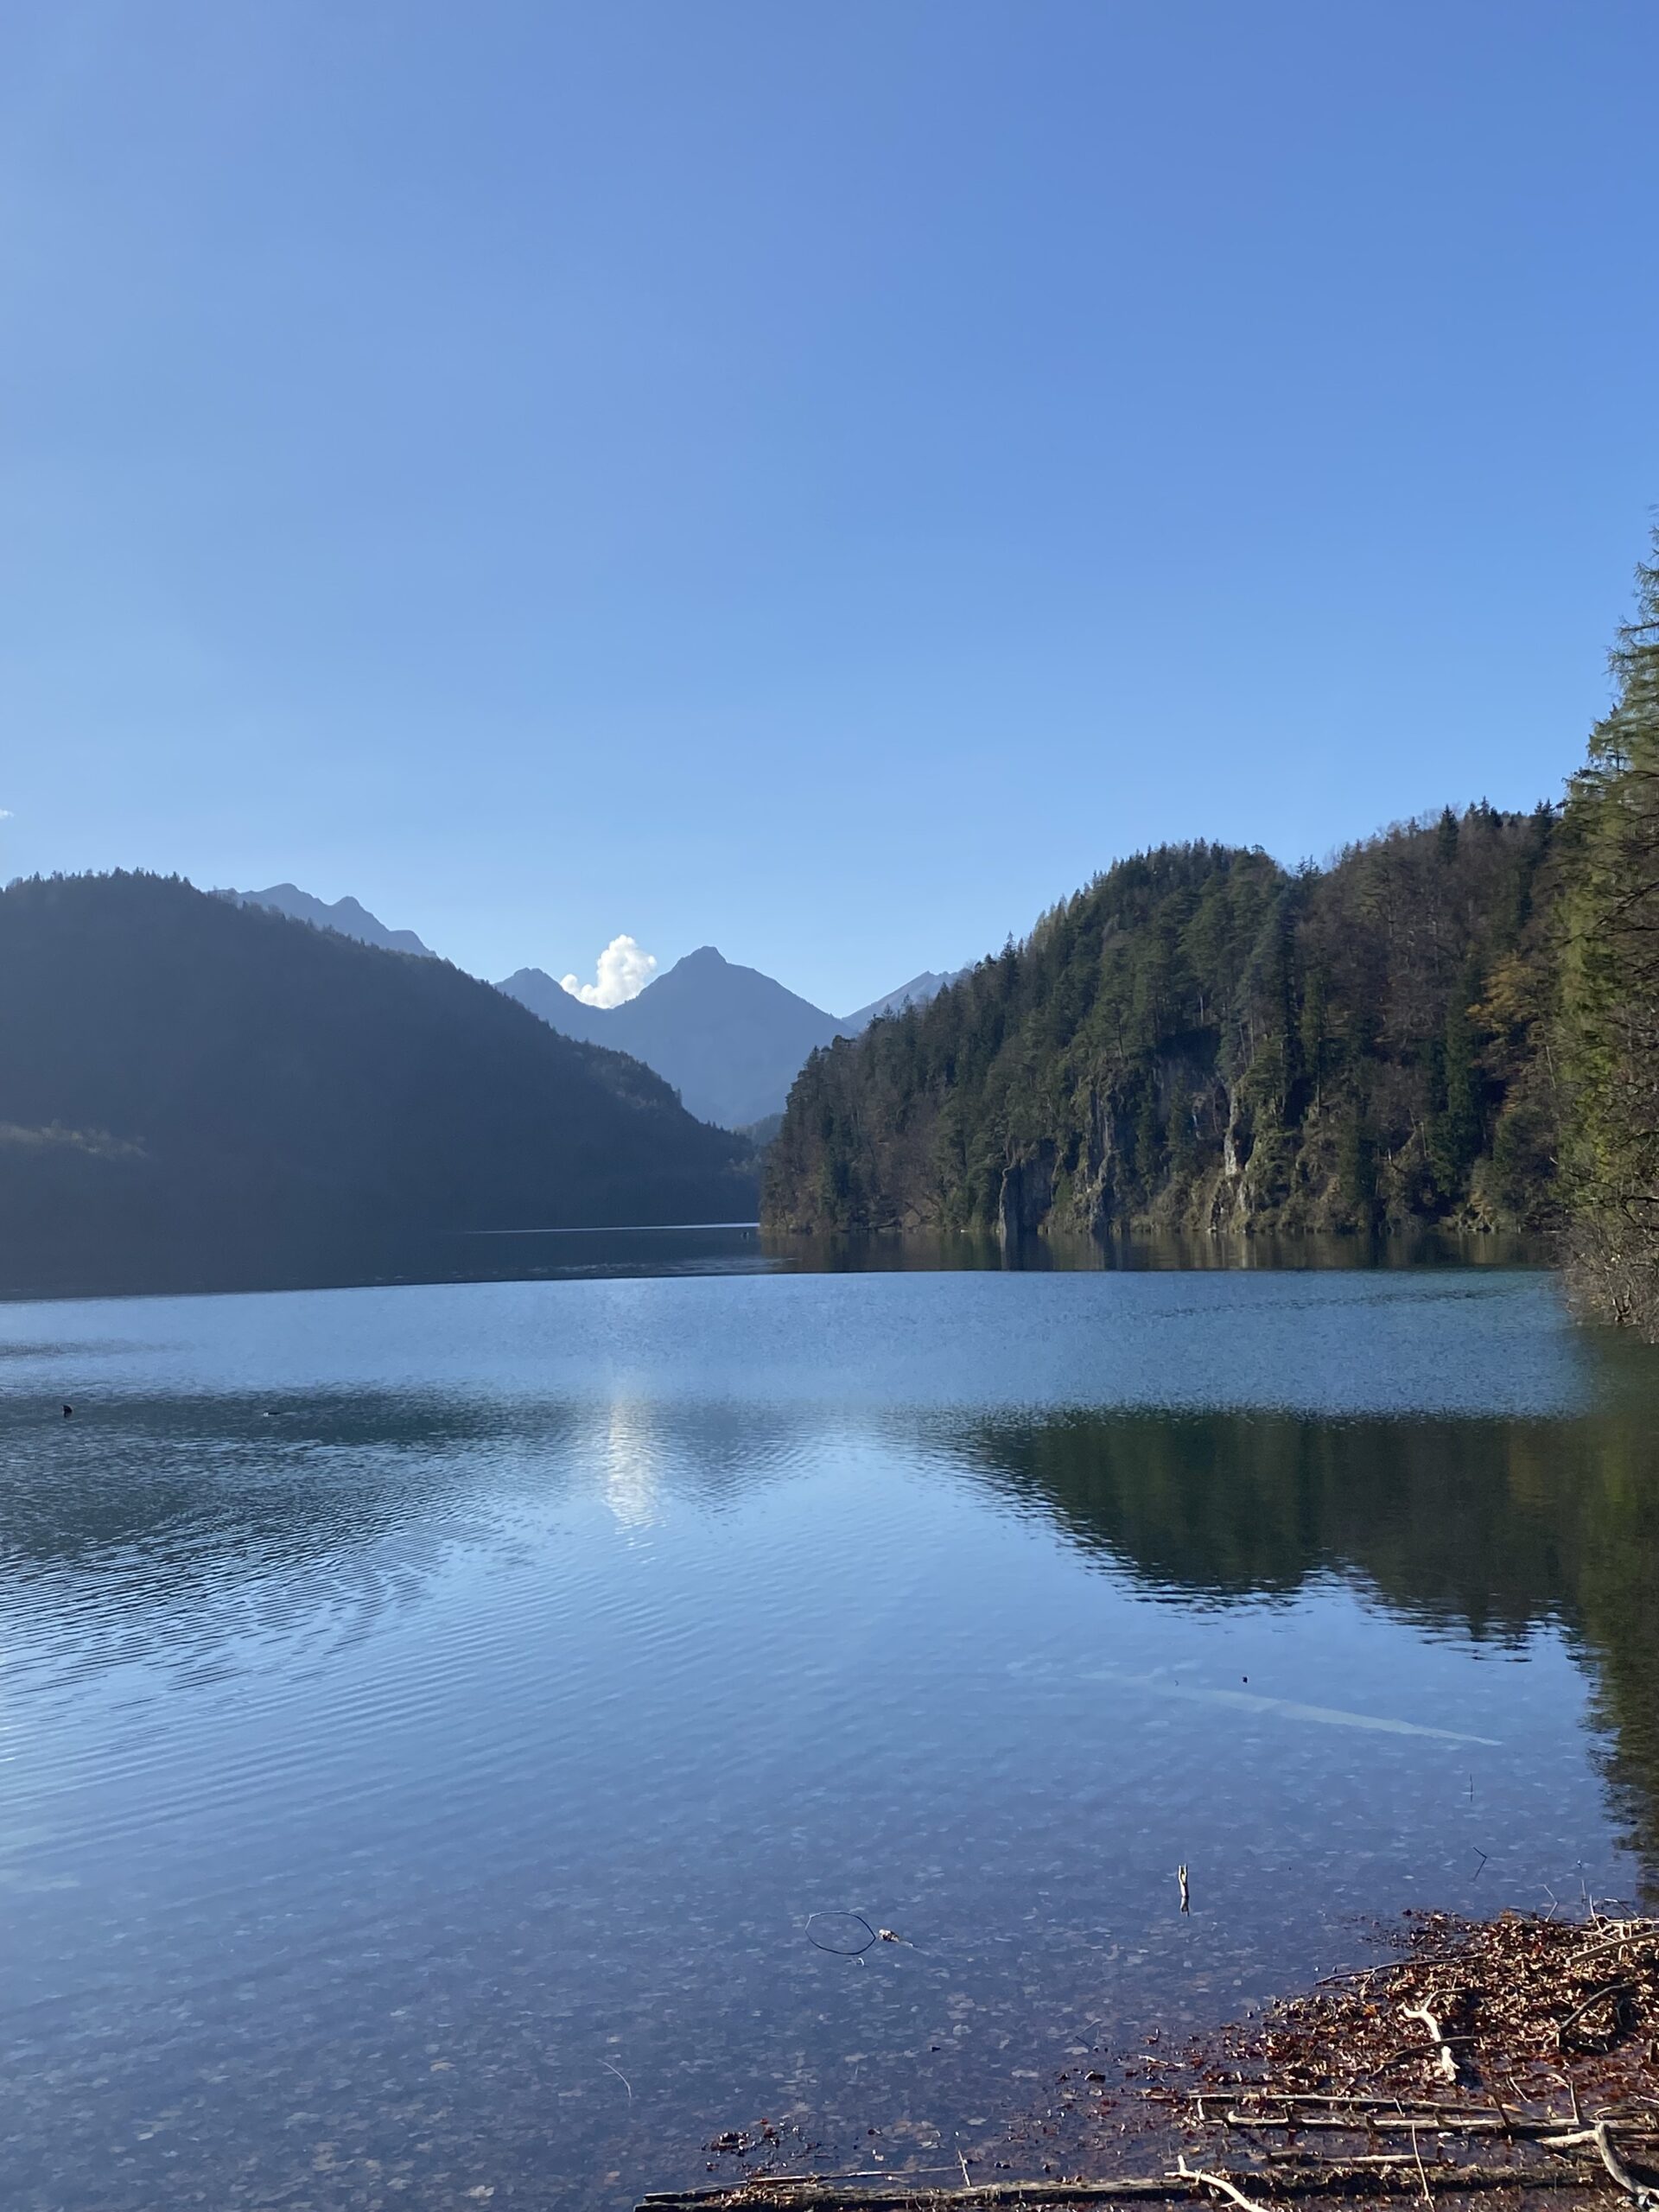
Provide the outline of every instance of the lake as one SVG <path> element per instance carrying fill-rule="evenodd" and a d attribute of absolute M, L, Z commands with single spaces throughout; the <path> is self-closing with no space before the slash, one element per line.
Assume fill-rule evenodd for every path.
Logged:
<path fill-rule="evenodd" d="M 1224 2018 L 1357 1957 L 1375 1915 L 1639 1896 L 1659 1867 L 1659 1357 L 1571 1325 L 1548 1274 L 1517 1268 L 1005 1270 L 782 1268 L 741 1238 L 627 1274 L 580 1257 L 540 1280 L 0 1306 L 0 1775 L 1 2018 L 8 2095 L 0 2198 L 14 2212 L 243 2207 L 628 2206 L 643 2190 L 709 2180 L 714 2137 L 770 2118 L 835 2164 L 934 2164 L 995 2146 L 1062 2067 Z"/>

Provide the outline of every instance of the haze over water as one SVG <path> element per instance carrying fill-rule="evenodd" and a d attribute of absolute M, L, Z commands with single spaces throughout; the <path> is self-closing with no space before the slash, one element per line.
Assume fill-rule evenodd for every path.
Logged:
<path fill-rule="evenodd" d="M 709 2139 L 765 2116 L 798 2124 L 825 2164 L 931 2164 L 994 2146 L 1063 2065 L 1226 2016 L 1365 1951 L 1364 1916 L 1636 1894 L 1659 1838 L 1659 1678 L 1647 1599 L 1659 1569 L 1655 1358 L 1571 1327 L 1548 1274 L 1516 1271 L 753 1274 L 723 1272 L 0 1307 L 3 2037 L 10 2099 L 0 2192 L 15 2207 L 626 2205 L 643 2190 L 706 2179 Z M 906 1938 L 853 1960 L 813 1943 L 860 1939 L 851 1912 Z M 1177 1911 L 1176 1865 L 1192 1868 L 1193 1912 Z"/>

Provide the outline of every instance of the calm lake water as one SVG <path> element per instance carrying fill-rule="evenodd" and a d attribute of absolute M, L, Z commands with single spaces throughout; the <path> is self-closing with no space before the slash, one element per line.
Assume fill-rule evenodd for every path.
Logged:
<path fill-rule="evenodd" d="M 989 2145 L 1063 2065 L 1230 2015 L 1365 1951 L 1365 1916 L 1637 1894 L 1659 1865 L 1659 1361 L 1568 1324 L 1549 1276 L 1521 1270 L 745 1273 L 753 1252 L 706 1255 L 709 1272 L 0 1307 L 0 1914 L 4 1930 L 0 2198 L 9 2208 L 626 2206 L 644 2189 L 709 2180 L 709 2139 L 764 2117 L 799 2126 L 825 2164 L 935 2164 Z M 903 1937 L 855 1959 L 859 1916 Z"/>

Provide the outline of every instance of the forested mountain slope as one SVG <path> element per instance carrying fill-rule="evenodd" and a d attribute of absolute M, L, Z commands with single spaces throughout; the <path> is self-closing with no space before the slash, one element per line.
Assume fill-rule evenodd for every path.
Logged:
<path fill-rule="evenodd" d="M 395 1234 L 744 1217 L 753 1205 L 750 1147 L 686 1115 L 662 1080 L 628 1058 L 562 1039 L 509 998 L 441 961 L 385 951 L 152 875 L 116 874 L 17 882 L 0 895 L 0 1269 L 12 1281 L 26 1255 L 31 1279 L 141 1287 L 194 1272 L 203 1281 L 304 1270 L 306 1254 Z"/>
<path fill-rule="evenodd" d="M 1215 1230 L 1370 1228 L 1432 1221 L 1533 1225 L 1551 1217 L 1556 1102 L 1547 1057 L 1536 1049 L 1550 980 L 1542 915 L 1551 899 L 1556 813 L 1501 814 L 1484 805 L 1391 831 L 1344 853 L 1331 868 L 1288 874 L 1263 853 L 1198 843 L 1163 849 L 1122 862 L 937 996 L 815 1054 L 798 1078 L 769 1158 L 763 1214 L 773 1225 L 827 1230 L 900 1227 Z"/>

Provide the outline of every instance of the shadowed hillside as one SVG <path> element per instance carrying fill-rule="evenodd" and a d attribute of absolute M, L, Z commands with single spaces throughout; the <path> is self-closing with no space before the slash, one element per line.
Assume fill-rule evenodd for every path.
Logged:
<path fill-rule="evenodd" d="M 389 1239 L 490 1229 L 743 1218 L 754 1203 L 749 1147 L 687 1116 L 665 1084 L 634 1060 L 559 1037 L 508 997 L 440 961 L 384 951 L 155 876 L 119 874 L 17 882 L 0 901 L 0 1282 L 10 1287 L 148 1287 L 179 1283 L 344 1278 Z"/>

